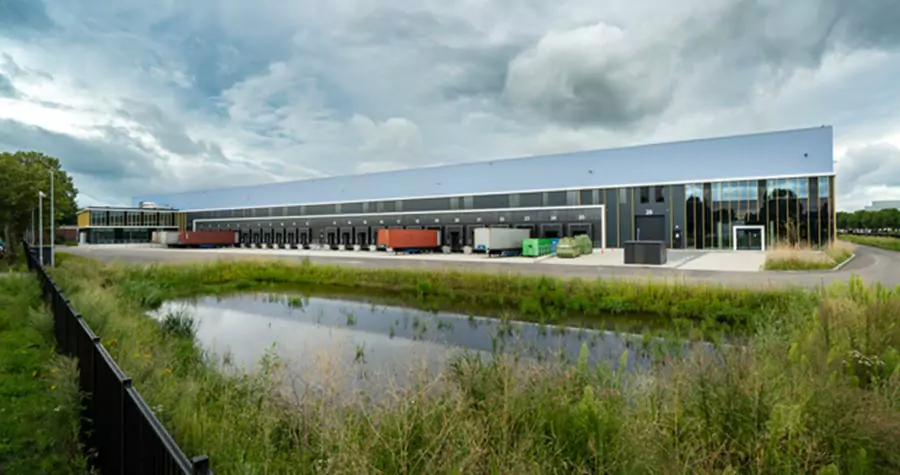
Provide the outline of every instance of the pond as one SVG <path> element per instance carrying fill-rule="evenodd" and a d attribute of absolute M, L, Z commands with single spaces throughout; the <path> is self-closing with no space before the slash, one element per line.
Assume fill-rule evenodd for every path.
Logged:
<path fill-rule="evenodd" d="M 433 312 L 344 298 L 308 296 L 289 294 L 247 294 L 227 297 L 206 297 L 188 301 L 167 302 L 150 315 L 161 320 L 168 315 L 188 315 L 196 321 L 196 336 L 202 347 L 228 362 L 224 367 L 252 369 L 271 350 L 288 370 L 289 382 L 294 388 L 338 384 L 354 388 L 376 389 L 406 385 L 410 378 L 437 374 L 454 357 L 465 354 L 489 360 L 499 353 L 513 354 L 523 359 L 544 360 L 554 358 L 576 361 L 583 347 L 589 349 L 589 363 L 609 362 L 615 368 L 627 348 L 627 369 L 649 364 L 655 354 L 682 350 L 680 344 L 667 345 L 660 339 L 603 330 L 544 325 L 452 313 Z"/>

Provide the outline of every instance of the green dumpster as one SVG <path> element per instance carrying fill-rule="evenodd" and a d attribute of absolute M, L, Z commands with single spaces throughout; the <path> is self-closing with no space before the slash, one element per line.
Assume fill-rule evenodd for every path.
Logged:
<path fill-rule="evenodd" d="M 575 258 L 581 256 L 580 247 L 574 238 L 563 238 L 559 240 L 556 249 L 556 256 L 560 258 Z"/>
<path fill-rule="evenodd" d="M 534 238 L 533 238 L 523 240 L 522 256 L 537 257 L 552 254 L 552 244 L 551 239 L 540 238 L 542 239 Z"/>
<path fill-rule="evenodd" d="M 584 255 L 592 253 L 593 249 L 593 243 L 590 237 L 586 235 L 579 235 L 575 237 L 575 238 L 580 254 Z"/>

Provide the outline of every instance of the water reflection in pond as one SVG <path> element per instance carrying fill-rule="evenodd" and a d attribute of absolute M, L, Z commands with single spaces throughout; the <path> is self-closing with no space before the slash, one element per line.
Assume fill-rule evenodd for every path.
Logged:
<path fill-rule="evenodd" d="M 358 386 L 361 380 L 368 390 L 381 385 L 402 386 L 413 373 L 441 371 L 452 357 L 466 353 L 488 359 L 499 352 L 513 353 L 523 358 L 536 359 L 560 358 L 577 359 L 583 345 L 588 349 L 590 363 L 609 361 L 615 368 L 626 349 L 630 349 L 626 364 L 630 367 L 648 364 L 654 354 L 674 351 L 659 340 L 611 332 L 568 327 L 557 327 L 448 313 L 430 313 L 413 309 L 335 298 L 261 294 L 251 294 L 224 298 L 208 297 L 190 301 L 168 302 L 152 314 L 159 319 L 171 314 L 188 314 L 197 322 L 196 336 L 203 347 L 218 355 L 226 355 L 236 367 L 253 368 L 271 349 L 287 367 L 293 384 L 320 386 L 340 379 Z"/>

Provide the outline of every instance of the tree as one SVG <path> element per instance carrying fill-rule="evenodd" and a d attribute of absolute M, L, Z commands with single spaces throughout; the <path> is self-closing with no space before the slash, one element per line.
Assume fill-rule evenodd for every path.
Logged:
<path fill-rule="evenodd" d="M 849 230 L 863 230 L 875 232 L 885 232 L 896 233 L 900 228 L 900 209 L 886 209 L 876 211 L 862 210 L 858 210 L 851 213 L 845 212 L 837 212 L 839 228 Z"/>
<path fill-rule="evenodd" d="M 54 208 L 55 222 L 59 222 L 64 217 L 74 215 L 77 210 L 76 200 L 78 191 L 75 187 L 71 178 L 61 167 L 58 159 L 33 151 L 19 151 L 14 153 L 0 152 L 0 231 L 3 239 L 10 246 L 14 246 L 30 227 L 33 211 L 37 212 L 39 191 L 43 191 L 47 197 L 43 201 L 43 213 L 46 224 L 50 219 L 50 178 L 52 173 L 54 180 Z"/>

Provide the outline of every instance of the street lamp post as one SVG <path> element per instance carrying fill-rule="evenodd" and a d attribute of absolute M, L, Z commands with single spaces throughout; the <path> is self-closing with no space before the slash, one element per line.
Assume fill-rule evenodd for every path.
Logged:
<path fill-rule="evenodd" d="M 50 192 L 50 260 L 51 267 L 55 267 L 55 234 L 54 227 L 55 223 L 54 206 L 55 199 L 54 186 L 54 171 L 51 167 L 50 172 L 51 183 Z"/>
<path fill-rule="evenodd" d="M 43 210 L 42 206 L 43 198 L 46 195 L 41 191 L 39 191 L 39 204 L 38 208 L 39 222 L 38 226 L 39 232 L 39 262 L 43 268 L 44 263 L 43 240 Z"/>

